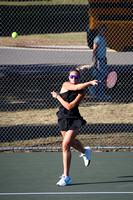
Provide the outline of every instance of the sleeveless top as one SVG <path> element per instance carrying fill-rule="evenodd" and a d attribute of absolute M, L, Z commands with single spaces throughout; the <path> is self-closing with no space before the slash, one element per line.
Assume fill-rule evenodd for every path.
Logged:
<path fill-rule="evenodd" d="M 79 112 L 78 106 L 77 106 L 70 110 L 68 110 L 60 103 L 59 107 L 59 111 L 56 113 L 58 117 L 58 119 L 65 119 L 63 118 L 68 119 L 72 119 L 70 118 L 75 119 L 83 119 Z M 77 97 L 79 91 L 66 91 L 68 92 L 61 93 L 60 96 L 66 101 L 70 103 L 71 102 Z"/>

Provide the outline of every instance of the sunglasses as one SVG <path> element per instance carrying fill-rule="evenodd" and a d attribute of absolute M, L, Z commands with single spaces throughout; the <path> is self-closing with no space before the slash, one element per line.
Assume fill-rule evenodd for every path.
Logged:
<path fill-rule="evenodd" d="M 73 78 L 78 79 L 80 77 L 77 75 L 70 75 L 70 78 L 73 79 Z"/>

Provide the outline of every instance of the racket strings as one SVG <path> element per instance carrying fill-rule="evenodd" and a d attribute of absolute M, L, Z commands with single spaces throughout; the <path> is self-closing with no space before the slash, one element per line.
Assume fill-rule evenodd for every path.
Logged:
<path fill-rule="evenodd" d="M 109 73 L 106 80 L 107 84 L 108 89 L 109 88 L 113 88 L 115 85 L 117 81 L 117 73 L 114 71 L 113 71 Z"/>

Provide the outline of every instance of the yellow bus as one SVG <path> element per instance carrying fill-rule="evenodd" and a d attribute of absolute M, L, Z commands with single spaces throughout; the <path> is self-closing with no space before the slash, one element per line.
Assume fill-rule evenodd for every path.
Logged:
<path fill-rule="evenodd" d="M 108 27 L 108 32 L 106 36 L 107 44 L 108 47 L 117 51 L 132 51 L 132 40 L 133 42 L 132 31 L 133 20 L 132 9 L 132 0 L 89 0 L 89 28 L 87 32 L 87 37 L 88 45 L 91 49 L 93 46 L 93 40 L 94 38 L 97 34 L 97 30 L 100 24 L 104 24 Z"/>

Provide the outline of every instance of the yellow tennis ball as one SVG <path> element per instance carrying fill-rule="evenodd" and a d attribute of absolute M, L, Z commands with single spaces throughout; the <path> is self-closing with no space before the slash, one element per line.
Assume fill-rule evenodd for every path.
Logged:
<path fill-rule="evenodd" d="M 12 38 L 17 38 L 18 36 L 17 32 L 13 32 L 12 34 Z"/>

